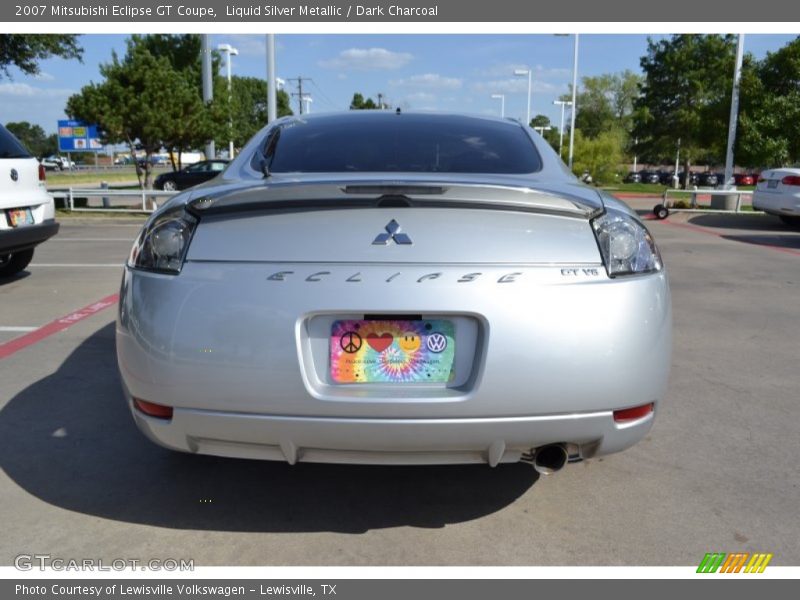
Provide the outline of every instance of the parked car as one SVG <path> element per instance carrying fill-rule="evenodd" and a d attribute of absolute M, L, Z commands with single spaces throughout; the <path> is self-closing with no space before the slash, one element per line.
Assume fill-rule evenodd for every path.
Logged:
<path fill-rule="evenodd" d="M 632 171 L 628 173 L 624 179 L 624 183 L 641 183 L 641 176 L 639 172 Z"/>
<path fill-rule="evenodd" d="M 771 169 L 762 172 L 753 194 L 752 208 L 777 216 L 788 225 L 800 225 L 800 169 L 796 168 Z"/>
<path fill-rule="evenodd" d="M 76 165 L 74 162 L 65 157 L 54 155 L 42 158 L 40 162 L 46 170 L 50 170 L 57 171 L 74 169 Z"/>
<path fill-rule="evenodd" d="M 659 171 L 659 183 L 663 185 L 672 186 L 673 184 L 673 180 L 675 175 L 674 171 Z"/>
<path fill-rule="evenodd" d="M 624 450 L 647 435 L 664 397 L 670 363 L 671 315 L 668 279 L 655 243 L 639 216 L 615 198 L 577 182 L 545 140 L 517 122 L 486 117 L 387 111 L 354 111 L 278 119 L 258 133 L 218 178 L 173 197 L 148 219 L 134 244 L 124 271 L 116 331 L 118 360 L 125 396 L 136 424 L 151 440 L 168 448 L 192 453 L 287 461 L 410 464 L 530 462 L 543 473 L 557 471 L 567 462 Z"/>
<path fill-rule="evenodd" d="M 213 160 L 201 161 L 190 165 L 178 171 L 164 173 L 158 176 L 155 181 L 155 188 L 170 191 L 179 190 L 183 190 L 207 181 L 219 175 L 227 166 L 230 161 L 223 159 L 215 159 Z"/>
<path fill-rule="evenodd" d="M 699 185 L 699 174 L 695 172 L 690 171 L 689 176 L 689 185 Z M 686 178 L 686 175 L 684 171 L 680 171 L 678 174 L 678 179 L 679 185 L 683 186 Z"/>
<path fill-rule="evenodd" d="M 735 185 L 740 186 L 752 186 L 756 184 L 758 177 L 751 174 L 740 173 L 738 174 L 734 174 L 734 181 Z"/>
<path fill-rule="evenodd" d="M 0 124 L 0 278 L 14 275 L 26 268 L 32 259 L 35 247 L 57 233 L 59 226 L 54 219 L 54 202 L 52 196 L 47 193 L 45 182 L 45 168 L 36 158 L 32 156 L 19 140 Z"/>
<path fill-rule="evenodd" d="M 644 170 L 640 172 L 640 176 L 642 183 L 655 184 L 660 184 L 660 176 L 658 172 L 652 171 Z"/>
<path fill-rule="evenodd" d="M 701 186 L 712 187 L 717 186 L 720 181 L 725 178 L 723 176 L 721 177 L 717 174 L 713 172 L 706 172 L 698 174 L 697 179 L 697 184 Z"/>

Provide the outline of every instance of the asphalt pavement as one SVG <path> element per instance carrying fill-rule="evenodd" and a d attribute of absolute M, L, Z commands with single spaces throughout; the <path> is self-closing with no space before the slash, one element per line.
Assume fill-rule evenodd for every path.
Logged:
<path fill-rule="evenodd" d="M 16 555 L 40 553 L 62 558 L 191 559 L 200 565 L 697 565 L 707 551 L 771 552 L 774 565 L 800 565 L 799 488 L 795 458 L 800 452 L 800 233 L 765 215 L 678 215 L 649 223 L 669 269 L 674 310 L 674 351 L 669 392 L 652 431 L 643 442 L 623 453 L 572 465 L 552 476 L 540 477 L 527 465 L 444 467 L 377 467 L 271 463 L 174 454 L 150 444 L 135 428 L 121 397 L 114 347 L 115 306 L 98 303 L 118 292 L 122 265 L 142 220 L 63 219 L 60 235 L 39 248 L 27 273 L 0 285 L 0 345 L 27 335 L 29 340 L 0 361 L 0 565 L 12 564 Z"/>

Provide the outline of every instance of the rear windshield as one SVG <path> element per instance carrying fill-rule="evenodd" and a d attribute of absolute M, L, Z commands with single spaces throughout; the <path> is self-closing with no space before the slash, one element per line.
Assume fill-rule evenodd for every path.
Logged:
<path fill-rule="evenodd" d="M 4 127 L 0 125 L 0 159 L 5 158 L 30 158 L 30 154 L 24 146 Z"/>
<path fill-rule="evenodd" d="M 530 138 L 518 124 L 465 117 L 436 115 L 399 115 L 385 112 L 380 114 L 345 117 L 323 117 L 305 122 L 298 120 L 285 125 L 275 143 L 269 166 L 270 172 L 430 172 L 524 174 L 541 170 L 541 160 Z"/>

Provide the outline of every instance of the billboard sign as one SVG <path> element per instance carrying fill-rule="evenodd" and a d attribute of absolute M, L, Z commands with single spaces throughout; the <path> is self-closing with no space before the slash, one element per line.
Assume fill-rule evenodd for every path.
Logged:
<path fill-rule="evenodd" d="M 90 125 L 81 121 L 73 120 L 58 120 L 58 139 L 60 152 L 98 152 L 103 149 L 96 125 Z"/>

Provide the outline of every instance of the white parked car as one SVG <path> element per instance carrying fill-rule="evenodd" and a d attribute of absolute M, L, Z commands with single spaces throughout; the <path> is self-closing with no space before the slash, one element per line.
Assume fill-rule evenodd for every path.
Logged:
<path fill-rule="evenodd" d="M 47 193 L 45 182 L 45 169 L 7 129 L 0 124 L 0 277 L 7 277 L 15 274 L 24 269 L 30 262 L 33 256 L 35 246 L 45 241 L 57 233 L 59 226 L 54 219 L 54 202 L 52 196 Z"/>
<path fill-rule="evenodd" d="M 782 168 L 762 171 L 753 194 L 753 208 L 778 216 L 787 224 L 800 225 L 800 168 Z"/>

